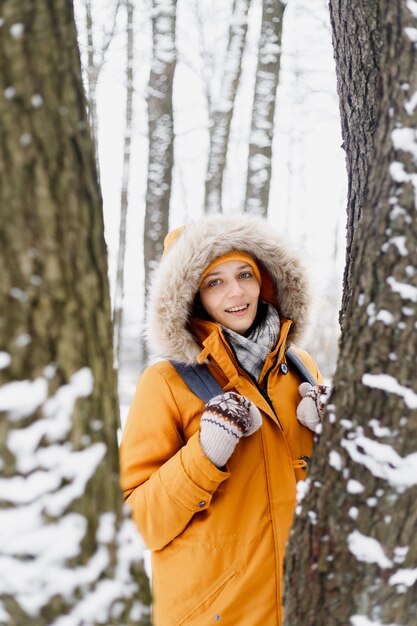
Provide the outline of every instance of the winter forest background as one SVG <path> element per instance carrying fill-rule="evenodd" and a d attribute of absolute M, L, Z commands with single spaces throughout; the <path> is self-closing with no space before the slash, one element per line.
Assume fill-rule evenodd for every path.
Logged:
<path fill-rule="evenodd" d="M 202 213 L 218 210 L 264 214 L 300 251 L 311 271 L 316 313 L 307 347 L 333 386 L 308 478 L 300 483 L 296 512 L 286 557 L 284 601 L 285 626 L 417 626 L 417 346 L 417 0 L 307 0 L 75 0 L 0 0 L 0 375 L 0 624 L 7 626 L 150 626 L 150 585 L 142 564 L 143 547 L 120 495 L 118 475 L 119 404 L 124 415 L 147 355 L 141 341 L 146 277 L 158 261 L 166 231 Z"/>
<path fill-rule="evenodd" d="M 272 37 L 266 44 L 266 54 L 280 58 L 279 76 L 272 139 L 272 159 L 268 219 L 300 252 L 311 273 L 314 286 L 314 314 L 306 347 L 315 355 L 326 378 L 332 375 L 336 362 L 342 275 L 345 250 L 346 172 L 342 143 L 328 6 L 325 0 L 291 0 L 285 6 L 281 41 Z M 119 392 L 123 418 L 129 404 L 139 372 L 143 369 L 141 336 L 144 307 L 144 276 L 143 243 L 147 183 L 149 74 L 152 60 L 152 4 L 145 0 L 132 3 L 133 46 L 131 64 L 133 76 L 127 76 L 127 13 L 124 3 L 106 0 L 76 1 L 80 45 L 86 85 L 96 79 L 97 137 L 106 233 L 109 250 L 111 293 L 115 297 L 122 183 L 123 177 L 123 142 L 126 125 L 126 92 L 129 80 L 133 81 L 132 106 L 130 126 L 130 154 L 123 313 L 119 375 Z M 184 0 L 176 3 L 165 3 L 165 10 L 176 6 L 176 64 L 172 93 L 174 136 L 172 186 L 168 195 L 170 229 L 204 213 L 205 179 L 214 111 L 232 107 L 233 114 L 228 142 L 222 201 L 223 213 L 239 213 L 244 209 L 251 122 L 263 3 L 259 0 L 235 2 L 231 0 Z M 226 70 L 240 73 L 234 105 L 224 92 Z M 242 51 L 237 44 L 227 53 L 230 27 L 237 31 L 247 29 Z M 161 50 L 171 47 L 169 22 L 157 43 Z M 111 34 L 111 42 L 102 59 L 97 51 L 108 43 Z M 91 25 L 86 16 L 88 8 L 91 12 Z M 91 42 L 96 52 L 91 56 Z"/>

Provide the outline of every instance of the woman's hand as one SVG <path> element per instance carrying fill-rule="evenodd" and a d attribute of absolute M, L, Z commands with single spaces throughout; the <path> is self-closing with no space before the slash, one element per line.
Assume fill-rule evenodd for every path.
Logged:
<path fill-rule="evenodd" d="M 262 417 L 257 407 L 247 398 L 234 392 L 228 392 L 214 397 L 205 406 L 200 425 L 200 441 L 202 449 L 211 462 L 219 468 L 224 466 L 233 452 L 237 444 L 242 436 L 248 436 L 255 432 L 262 424 Z"/>
<path fill-rule="evenodd" d="M 323 385 L 318 385 L 312 386 L 309 382 L 305 382 L 299 385 L 299 391 L 302 399 L 297 408 L 296 413 L 298 421 L 303 425 L 307 427 L 315 433 L 321 421 L 326 399 L 330 392 L 330 387 Z"/>

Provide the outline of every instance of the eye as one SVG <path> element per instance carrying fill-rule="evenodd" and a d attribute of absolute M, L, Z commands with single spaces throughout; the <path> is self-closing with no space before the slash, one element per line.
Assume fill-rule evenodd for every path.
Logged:
<path fill-rule="evenodd" d="M 248 271 L 244 271 L 239 274 L 239 278 L 246 279 L 252 278 L 253 275 L 252 272 Z"/>
<path fill-rule="evenodd" d="M 206 285 L 207 287 L 211 287 L 216 286 L 220 284 L 220 280 L 221 279 L 217 278 L 209 281 Z"/>

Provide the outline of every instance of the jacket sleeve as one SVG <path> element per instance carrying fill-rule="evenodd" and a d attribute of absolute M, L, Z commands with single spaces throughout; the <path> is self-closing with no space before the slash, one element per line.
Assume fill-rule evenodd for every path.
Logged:
<path fill-rule="evenodd" d="M 209 507 L 213 495 L 219 486 L 230 474 L 219 469 L 211 463 L 202 451 L 198 431 L 184 444 L 182 437 L 181 416 L 172 391 L 163 375 L 153 367 L 149 367 L 143 374 L 139 381 L 126 423 L 120 448 L 120 473 L 122 490 L 132 510 L 132 516 L 147 546 L 153 550 L 161 549 L 182 533 L 194 514 L 203 511 Z"/>

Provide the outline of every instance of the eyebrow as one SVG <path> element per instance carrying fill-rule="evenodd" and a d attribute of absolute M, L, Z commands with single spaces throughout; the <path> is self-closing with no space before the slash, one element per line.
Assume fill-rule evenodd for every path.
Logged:
<path fill-rule="evenodd" d="M 204 282 L 210 277 L 221 275 L 222 272 L 221 272 L 214 270 L 208 274 L 204 279 Z M 251 270 L 252 270 L 252 267 L 248 264 L 245 263 L 237 268 L 236 267 L 236 271 L 240 271 L 247 268 Z"/>

